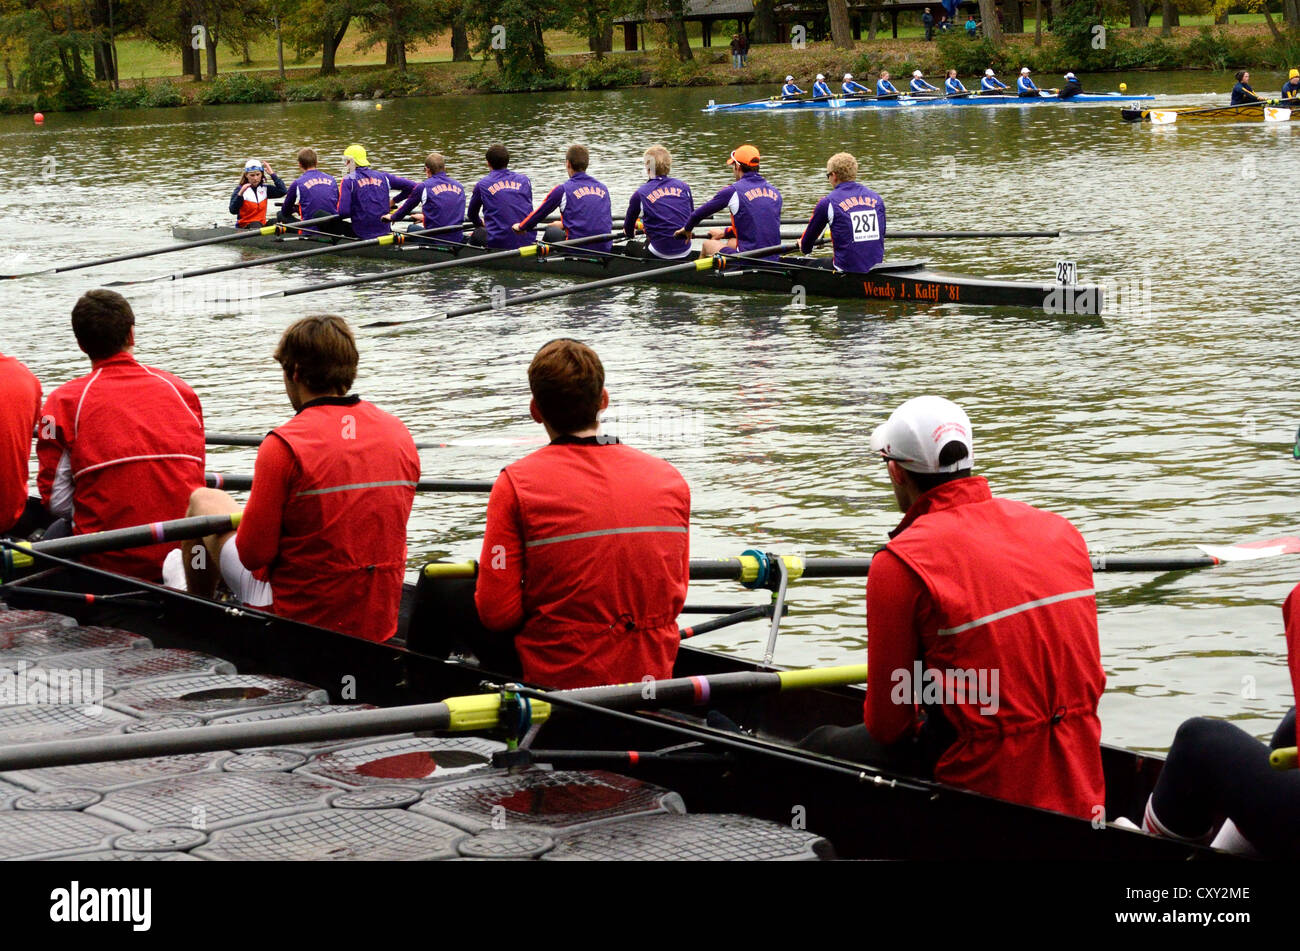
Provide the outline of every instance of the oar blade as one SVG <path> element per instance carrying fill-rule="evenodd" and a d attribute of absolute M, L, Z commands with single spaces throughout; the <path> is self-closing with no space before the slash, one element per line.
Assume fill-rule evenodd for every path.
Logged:
<path fill-rule="evenodd" d="M 1300 537 L 1286 537 L 1248 542 L 1225 546 L 1196 545 L 1198 549 L 1222 562 L 1256 560 L 1286 554 L 1300 554 Z"/>

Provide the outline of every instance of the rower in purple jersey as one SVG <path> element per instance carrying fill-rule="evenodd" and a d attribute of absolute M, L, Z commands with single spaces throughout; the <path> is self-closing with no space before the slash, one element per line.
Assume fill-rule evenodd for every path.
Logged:
<path fill-rule="evenodd" d="M 472 192 L 467 211 L 467 218 L 477 229 L 469 242 L 497 249 L 514 249 L 536 242 L 536 236 L 530 232 L 520 234 L 511 227 L 532 212 L 532 193 L 530 180 L 525 176 L 508 169 L 509 153 L 505 146 L 497 144 L 487 149 L 486 160 L 491 172 L 477 182 Z"/>
<path fill-rule="evenodd" d="M 829 223 L 833 248 L 833 266 L 836 271 L 864 273 L 883 261 L 886 226 L 885 205 L 880 195 L 856 181 L 859 166 L 853 155 L 841 152 L 827 160 L 827 174 L 832 190 L 819 201 L 800 240 L 800 250 L 808 255 Z"/>
<path fill-rule="evenodd" d="M 350 219 L 352 234 L 361 239 L 370 239 L 388 234 L 392 230 L 384 217 L 391 209 L 391 191 L 399 191 L 398 200 L 405 199 L 417 185 L 415 181 L 369 167 L 367 155 L 362 145 L 353 144 L 344 151 L 346 173 L 340 184 L 338 215 Z"/>
<path fill-rule="evenodd" d="M 701 257 L 780 245 L 781 193 L 758 173 L 761 156 L 754 146 L 746 144 L 731 152 L 727 165 L 733 167 L 735 181 L 721 190 L 711 199 L 693 212 L 685 225 L 675 233 L 674 237 L 689 239 L 694 228 L 703 220 L 725 209 L 729 211 L 733 223 L 727 229 L 711 229 L 710 239 L 703 242 Z"/>
<path fill-rule="evenodd" d="M 301 173 L 290 185 L 277 218 L 281 221 L 292 221 L 295 217 L 304 221 L 314 218 L 336 215 L 339 196 L 339 185 L 335 178 L 317 168 L 318 155 L 312 148 L 304 148 L 299 151 L 297 158 Z"/>
<path fill-rule="evenodd" d="M 571 145 L 566 153 L 567 180 L 551 190 L 541 204 L 512 227 L 517 234 L 527 231 L 558 208 L 565 241 L 610 233 L 612 221 L 611 203 L 608 190 L 604 185 L 586 172 L 589 164 L 589 150 L 583 145 Z M 613 250 L 612 240 L 581 245 L 577 248 L 609 253 Z"/>
<path fill-rule="evenodd" d="M 399 208 L 383 218 L 393 223 L 402 220 L 419 202 L 423 202 L 421 211 L 415 213 L 419 231 L 461 225 L 465 220 L 466 199 L 464 187 L 446 174 L 444 155 L 431 151 L 425 161 L 426 179 L 414 189 Z M 464 243 L 462 231 L 451 230 L 438 235 L 438 240 L 453 243 Z"/>
<path fill-rule="evenodd" d="M 671 166 L 671 156 L 667 149 L 658 144 L 645 150 L 644 157 L 647 180 L 631 197 L 624 220 L 624 234 L 630 238 L 634 236 L 638 216 L 646 237 L 646 252 L 655 257 L 669 259 L 689 257 L 692 252 L 691 240 L 675 238 L 674 233 L 686 224 L 694 207 L 693 198 L 690 188 L 685 182 L 668 176 Z"/>

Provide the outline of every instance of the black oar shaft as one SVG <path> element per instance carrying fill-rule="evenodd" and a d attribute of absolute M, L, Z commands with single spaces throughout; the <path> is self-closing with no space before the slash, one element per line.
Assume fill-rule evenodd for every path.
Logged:
<path fill-rule="evenodd" d="M 449 319 L 520 304 L 556 298 L 598 289 L 626 284 L 652 275 L 708 269 L 701 264 L 708 263 L 708 267 L 714 266 L 715 259 L 698 259 L 679 264 L 669 265 L 598 280 L 585 282 L 576 286 L 551 289 L 522 295 L 508 296 L 499 301 L 488 301 L 460 308 L 441 314 L 395 321 L 377 321 L 366 325 L 371 328 L 400 326 L 432 319 Z M 724 256 L 731 260 L 774 255 L 788 252 L 795 249 L 798 245 L 777 245 Z"/>
<path fill-rule="evenodd" d="M 197 538 L 233 530 L 238 525 L 238 515 L 215 515 L 185 518 L 162 522 L 32 543 L 30 550 L 60 556 L 73 556 L 147 546 L 166 542 Z"/>
<path fill-rule="evenodd" d="M 447 704 L 435 703 L 405 707 L 297 717 L 258 722 L 207 726 L 155 732 L 48 741 L 0 748 L 0 771 L 28 769 L 140 758 L 353 738 L 383 736 L 415 731 L 444 729 L 450 721 L 451 712 Z"/>
<path fill-rule="evenodd" d="M 529 245 L 522 248 L 469 256 L 387 271 L 381 273 L 320 283 L 266 294 L 262 297 L 283 297 L 341 287 L 352 286 L 421 273 L 426 273 L 458 266 L 473 265 L 504 258 L 529 256 L 525 253 L 536 254 L 539 247 L 559 248 L 572 247 L 608 240 L 616 237 L 613 232 L 542 245 Z"/>
<path fill-rule="evenodd" d="M 435 480 L 421 479 L 415 485 L 416 492 L 436 492 L 451 493 L 460 492 L 483 493 L 491 492 L 494 482 L 484 480 Z M 252 488 L 253 476 L 245 474 L 230 474 L 206 473 L 205 480 L 208 487 L 236 491 L 246 491 Z"/>

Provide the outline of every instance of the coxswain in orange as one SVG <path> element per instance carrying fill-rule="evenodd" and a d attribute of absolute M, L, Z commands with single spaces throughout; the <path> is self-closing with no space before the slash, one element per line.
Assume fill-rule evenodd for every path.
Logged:
<path fill-rule="evenodd" d="M 885 464 L 903 519 L 873 559 L 867 585 L 868 683 L 863 725 L 821 728 L 802 741 L 805 747 L 915 773 L 993 797 L 1090 819 L 1104 818 L 1105 793 L 1097 705 L 1104 688 L 1091 562 L 1084 540 L 1067 519 L 1016 501 L 992 497 L 986 480 L 972 475 L 973 445 L 970 420 L 956 404 L 934 395 L 904 402 L 871 436 L 871 449 Z"/>
<path fill-rule="evenodd" d="M 0 354 L 0 535 L 25 537 L 46 521 L 39 499 L 29 496 L 29 468 L 35 430 L 39 420 L 42 392 L 40 383 L 27 367 L 15 358 Z"/>
<path fill-rule="evenodd" d="M 250 159 L 246 162 L 239 184 L 232 195 L 229 207 L 230 213 L 237 216 L 236 227 L 241 228 L 261 227 L 266 224 L 268 203 L 269 199 L 285 197 L 287 190 L 280 178 L 275 174 L 267 163 L 257 159 Z"/>
<path fill-rule="evenodd" d="M 192 543 L 184 564 L 189 592 L 211 597 L 218 575 L 241 601 L 292 619 L 374 641 L 384 641 L 396 634 L 406 558 L 406 531 L 421 467 L 413 440 L 402 421 L 349 392 L 357 374 L 358 353 L 352 331 L 340 316 L 318 315 L 301 319 L 286 330 L 275 353 L 295 416 L 269 434 L 258 451 L 252 488 L 237 531 Z M 202 489 L 189 495 L 189 515 L 229 514 L 240 510 L 234 499 L 217 489 Z"/>
<path fill-rule="evenodd" d="M 91 533 L 183 517 L 189 492 L 205 484 L 205 442 L 201 403 L 192 389 L 173 374 L 141 364 L 134 359 L 135 319 L 129 303 L 119 294 L 103 289 L 86 292 L 72 309 L 72 326 L 78 345 L 91 361 L 91 373 L 56 388 L 46 400 L 37 428 L 38 486 L 45 508 L 58 520 L 46 535 Z M 175 543 L 83 556 L 85 564 L 154 582 L 161 580 L 163 560 Z"/>
<path fill-rule="evenodd" d="M 600 434 L 599 415 L 610 403 L 602 363 L 592 348 L 568 338 L 544 344 L 529 364 L 530 413 L 552 442 L 502 470 L 490 495 L 475 597 L 482 624 L 494 632 L 512 632 L 525 679 L 551 688 L 572 688 L 670 677 L 680 641 L 677 619 L 685 600 L 689 577 L 689 490 L 682 476 L 668 463 Z"/>

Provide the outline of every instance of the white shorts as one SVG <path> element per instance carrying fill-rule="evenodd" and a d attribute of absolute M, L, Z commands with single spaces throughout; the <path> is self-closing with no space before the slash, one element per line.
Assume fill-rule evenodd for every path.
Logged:
<path fill-rule="evenodd" d="M 223 582 L 235 597 L 242 603 L 250 607 L 261 608 L 269 607 L 272 602 L 272 591 L 269 583 L 258 580 L 240 561 L 235 540 L 233 536 L 222 548 L 219 567 Z M 182 549 L 177 548 L 167 554 L 163 567 L 163 581 L 166 586 L 183 591 L 187 590 Z"/>

